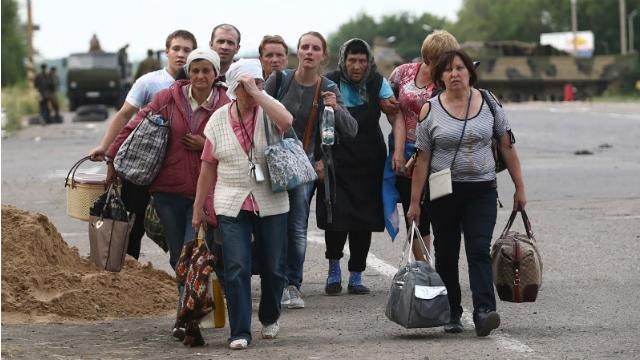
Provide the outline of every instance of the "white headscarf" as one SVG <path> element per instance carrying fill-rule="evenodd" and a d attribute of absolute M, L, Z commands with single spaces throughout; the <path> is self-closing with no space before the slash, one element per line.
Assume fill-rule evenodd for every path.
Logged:
<path fill-rule="evenodd" d="M 260 61 L 256 59 L 240 59 L 231 65 L 225 75 L 226 77 L 226 82 L 228 86 L 227 95 L 232 100 L 236 99 L 235 89 L 238 87 L 240 77 L 244 75 L 248 75 L 255 79 L 264 80 L 262 73 L 262 69 Z"/>
<path fill-rule="evenodd" d="M 192 51 L 188 56 L 186 66 L 187 74 L 190 65 L 194 60 L 198 60 L 203 59 L 209 61 L 213 66 L 217 77 L 220 72 L 220 59 L 218 54 L 213 50 L 209 48 L 197 48 Z"/>

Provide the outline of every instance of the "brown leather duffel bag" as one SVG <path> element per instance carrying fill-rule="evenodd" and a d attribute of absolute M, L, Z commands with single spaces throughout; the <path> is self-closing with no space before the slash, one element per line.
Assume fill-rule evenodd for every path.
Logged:
<path fill-rule="evenodd" d="M 524 234 L 510 230 L 518 211 L 513 211 L 501 235 L 494 244 L 491 251 L 493 276 L 496 290 L 501 300 L 511 302 L 531 302 L 535 301 L 542 282 L 542 262 L 526 211 L 521 210 L 522 217 L 526 232 Z"/>

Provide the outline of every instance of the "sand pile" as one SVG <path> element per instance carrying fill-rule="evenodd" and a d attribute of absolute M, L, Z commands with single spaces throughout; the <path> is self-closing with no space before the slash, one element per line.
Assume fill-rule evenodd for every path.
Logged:
<path fill-rule="evenodd" d="M 129 257 L 121 273 L 101 271 L 89 261 L 80 257 L 76 248 L 69 248 L 55 227 L 45 215 L 29 213 L 11 206 L 2 205 L 2 310 L 3 320 L 98 320 L 174 313 L 177 299 L 175 280 L 165 272 L 154 269 L 150 264 L 142 265 Z"/>

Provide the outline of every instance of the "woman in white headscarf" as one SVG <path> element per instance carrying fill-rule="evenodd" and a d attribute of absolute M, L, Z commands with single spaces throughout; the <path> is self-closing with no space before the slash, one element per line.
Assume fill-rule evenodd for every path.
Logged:
<path fill-rule="evenodd" d="M 204 131 L 206 138 L 194 207 L 192 225 L 197 227 L 204 222 L 204 207 L 208 188 L 215 182 L 214 205 L 223 240 L 224 279 L 231 335 L 228 341 L 230 349 L 245 349 L 251 341 L 251 326 L 252 304 L 251 294 L 252 234 L 256 243 L 255 255 L 261 270 L 261 296 L 259 308 L 259 319 L 263 326 L 261 334 L 263 339 L 274 339 L 278 334 L 281 309 L 280 299 L 285 283 L 284 273 L 287 238 L 287 214 L 289 210 L 288 192 L 272 193 L 269 180 L 265 178 L 267 166 L 263 151 L 267 147 L 263 114 L 266 114 L 270 133 L 278 132 L 283 133 L 291 127 L 293 118 L 286 108 L 263 91 L 264 83 L 261 66 L 258 60 L 241 60 L 231 65 L 226 74 L 228 89 L 227 94 L 232 101 L 229 105 L 222 107 L 212 115 Z"/>

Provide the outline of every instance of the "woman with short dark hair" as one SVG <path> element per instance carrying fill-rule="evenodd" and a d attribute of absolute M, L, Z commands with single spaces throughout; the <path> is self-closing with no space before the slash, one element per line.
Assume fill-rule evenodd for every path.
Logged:
<path fill-rule="evenodd" d="M 437 270 L 447 289 L 451 310 L 451 318 L 444 331 L 451 333 L 463 332 L 463 328 L 460 320 L 462 313 L 458 266 L 461 236 L 463 232 L 468 265 L 470 284 L 473 301 L 473 318 L 477 336 L 486 336 L 500 325 L 500 318 L 496 310 L 496 302 L 493 288 L 490 252 L 491 239 L 497 217 L 497 196 L 495 163 L 491 146 L 493 137 L 499 138 L 501 151 L 515 187 L 513 209 L 524 209 L 527 202 L 518 154 L 513 143 L 510 125 L 502 108 L 494 97 L 488 99 L 496 104 L 494 117 L 480 90 L 473 88 L 478 78 L 473 63 L 466 53 L 458 49 L 443 53 L 434 69 L 434 79 L 444 90 L 425 104 L 421 112 L 421 118 L 426 119 L 418 125 L 416 147 L 419 151 L 412 180 L 411 204 L 407 215 L 410 221 L 419 221 L 421 212 L 420 201 L 423 188 L 428 175 L 450 167 L 453 193 L 430 201 L 428 208 L 435 239 L 434 244 Z"/>

